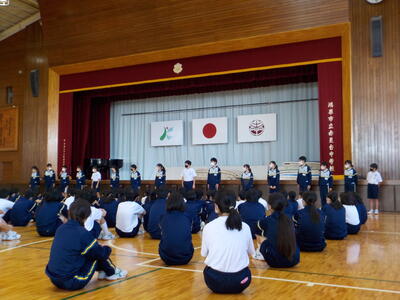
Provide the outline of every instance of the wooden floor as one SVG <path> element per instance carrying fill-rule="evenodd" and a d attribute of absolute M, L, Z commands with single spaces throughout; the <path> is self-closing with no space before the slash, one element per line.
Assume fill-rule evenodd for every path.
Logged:
<path fill-rule="evenodd" d="M 146 234 L 132 239 L 119 239 L 104 243 L 113 247 L 112 258 L 115 264 L 129 271 L 127 279 L 114 282 L 98 281 L 95 277 L 86 288 L 80 291 L 69 292 L 60 290 L 54 287 L 43 273 L 47 262 L 52 239 L 38 237 L 34 225 L 16 229 L 23 236 L 19 242 L 0 242 L 0 299 L 125 299 L 221 299 L 226 296 L 212 294 L 204 284 L 202 273 L 204 266 L 199 247 L 201 243 L 200 234 L 194 235 L 195 256 L 189 265 L 180 267 L 166 267 L 157 255 L 158 242 L 150 239 Z M 351 299 L 400 299 L 400 214 L 384 213 L 371 217 L 358 235 L 349 237 L 343 241 L 328 241 L 327 249 L 321 253 L 302 253 L 300 265 L 290 269 L 270 269 L 263 261 L 251 261 L 253 280 L 250 286 L 243 294 L 228 297 L 232 299 L 318 299 L 322 298 Z"/>

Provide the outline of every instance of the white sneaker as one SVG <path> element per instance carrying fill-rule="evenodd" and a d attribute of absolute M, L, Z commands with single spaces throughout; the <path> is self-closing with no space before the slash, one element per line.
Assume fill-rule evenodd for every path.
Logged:
<path fill-rule="evenodd" d="M 261 260 L 263 261 L 265 260 L 259 249 L 260 248 L 256 249 L 255 254 L 254 253 L 253 258 L 257 260 Z"/>
<path fill-rule="evenodd" d="M 127 271 L 119 269 L 120 268 L 116 268 L 114 274 L 110 276 L 108 276 L 104 279 L 111 281 L 125 278 L 127 275 Z"/>
<path fill-rule="evenodd" d="M 103 271 L 99 271 L 98 274 L 98 280 L 103 280 L 107 277 L 105 272 Z"/>
<path fill-rule="evenodd" d="M 111 240 L 115 238 L 115 235 L 114 235 L 110 232 L 105 233 L 103 232 L 102 231 L 98 239 L 101 240 Z"/>
<path fill-rule="evenodd" d="M 374 214 L 377 215 L 379 214 L 379 210 L 377 209 L 375 209 Z"/>
<path fill-rule="evenodd" d="M 3 233 L 3 235 L 2 240 L 9 241 L 13 240 L 17 240 L 20 239 L 21 235 L 17 234 L 15 231 L 11 231 L 11 230 L 6 233 Z"/>
<path fill-rule="evenodd" d="M 368 214 L 373 214 L 374 212 L 373 208 L 372 210 L 371 208 L 368 212 Z"/>

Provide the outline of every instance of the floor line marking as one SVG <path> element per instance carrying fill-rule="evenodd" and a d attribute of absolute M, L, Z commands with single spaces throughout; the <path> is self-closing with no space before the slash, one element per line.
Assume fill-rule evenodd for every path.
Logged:
<path fill-rule="evenodd" d="M 360 233 L 370 233 L 385 234 L 400 235 L 400 232 L 391 232 L 379 231 L 375 231 L 372 230 L 368 231 L 360 231 Z"/>
<path fill-rule="evenodd" d="M 294 280 L 290 279 L 280 278 L 269 277 L 259 276 L 252 276 L 252 278 L 262 279 L 266 280 L 279 281 L 294 283 L 300 284 L 304 284 L 308 286 L 316 286 L 314 285 L 322 286 L 338 288 L 351 289 L 368 291 L 379 292 L 385 293 L 400 294 L 400 291 L 394 290 L 380 289 L 364 287 L 353 286 L 324 283 L 309 281 Z M 182 268 L 168 267 L 161 266 L 145 265 L 143 264 L 140 266 L 145 267 L 171 270 L 184 271 L 201 273 L 204 271 L 200 270 L 186 269 Z"/>
<path fill-rule="evenodd" d="M 42 240 L 20 245 L 8 248 L 0 250 L 0 254 L 1 253 L 9 251 L 20 248 L 32 245 L 46 242 L 54 240 L 52 239 L 44 239 L 46 240 Z"/>
<path fill-rule="evenodd" d="M 138 251 L 124 248 L 119 247 L 115 245 L 110 241 L 108 244 L 109 246 L 119 250 L 128 252 L 132 253 L 141 254 L 152 256 L 159 256 L 158 254 L 145 252 Z"/>
<path fill-rule="evenodd" d="M 156 257 L 158 258 L 151 259 L 138 264 L 136 265 L 139 266 L 145 265 L 150 263 L 161 259 L 160 257 Z"/>

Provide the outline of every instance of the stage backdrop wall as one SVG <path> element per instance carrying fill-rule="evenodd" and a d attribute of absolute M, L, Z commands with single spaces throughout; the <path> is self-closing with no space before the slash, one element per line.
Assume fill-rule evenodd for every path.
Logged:
<path fill-rule="evenodd" d="M 110 130 L 111 140 L 110 158 L 124 159 L 124 166 L 120 173 L 122 179 L 129 179 L 129 166 L 132 162 L 138 165 L 144 179 L 149 179 L 153 178 L 155 164 L 161 162 L 167 167 L 183 166 L 184 159 L 191 159 L 194 167 L 203 167 L 209 165 L 209 159 L 214 156 L 219 159 L 220 165 L 231 166 L 239 166 L 246 162 L 252 165 L 264 165 L 270 160 L 275 160 L 279 163 L 296 160 L 300 154 L 307 155 L 309 159 L 319 161 L 320 155 L 318 109 L 318 86 L 316 82 L 305 83 L 228 91 L 153 98 L 144 100 L 136 100 L 118 101 L 111 104 Z M 237 116 L 243 114 L 277 113 L 277 141 L 271 142 L 249 143 L 237 143 Z M 228 143 L 213 145 L 192 145 L 191 128 L 191 119 L 211 117 L 228 117 Z M 151 147 L 150 125 L 152 121 L 184 120 L 184 146 Z M 172 174 L 167 172 L 167 179 L 174 179 L 177 174 Z"/>

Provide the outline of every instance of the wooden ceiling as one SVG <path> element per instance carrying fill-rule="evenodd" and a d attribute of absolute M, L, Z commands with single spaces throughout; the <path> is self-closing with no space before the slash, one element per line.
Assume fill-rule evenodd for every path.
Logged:
<path fill-rule="evenodd" d="M 0 41 L 10 36 L 23 29 L 27 26 L 40 19 L 39 5 L 37 0 L 0 0 Z"/>

